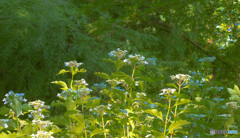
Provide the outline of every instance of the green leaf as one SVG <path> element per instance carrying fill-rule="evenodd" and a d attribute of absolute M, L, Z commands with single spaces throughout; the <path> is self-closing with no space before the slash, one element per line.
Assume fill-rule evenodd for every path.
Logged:
<path fill-rule="evenodd" d="M 191 124 L 187 121 L 183 120 L 178 120 L 180 121 L 177 121 L 171 124 L 168 129 L 169 129 L 168 135 L 169 133 L 173 133 L 173 131 L 178 129 L 182 129 L 182 126 L 189 124 Z"/>
<path fill-rule="evenodd" d="M 145 112 L 155 116 L 156 117 L 157 117 L 163 121 L 165 121 L 163 119 L 162 112 L 157 110 L 158 109 L 147 109 L 149 110 L 145 110 Z"/>
<path fill-rule="evenodd" d="M 64 69 L 62 69 L 62 71 L 61 69 L 57 75 L 63 74 L 68 72 L 70 72 Z"/>
<path fill-rule="evenodd" d="M 115 61 L 114 62 L 115 66 L 117 71 L 119 71 L 119 69 L 123 67 L 124 63 L 122 60 L 117 60 Z"/>
<path fill-rule="evenodd" d="M 66 116 L 56 116 L 51 118 L 52 122 L 54 122 L 54 124 L 63 125 L 64 126 L 68 126 L 69 124 L 69 118 Z"/>
<path fill-rule="evenodd" d="M 33 126 L 31 125 L 28 125 L 24 126 L 23 130 L 22 128 L 23 133 L 27 135 L 31 135 L 33 132 Z"/>
<path fill-rule="evenodd" d="M 94 75 L 101 77 L 102 78 L 109 79 L 109 77 L 106 73 L 98 72 L 97 72 L 93 74 L 96 74 Z"/>
<path fill-rule="evenodd" d="M 69 117 L 73 119 L 82 124 L 84 124 L 84 119 L 83 115 L 79 114 L 75 114 L 73 115 L 69 115 Z"/>
<path fill-rule="evenodd" d="M 227 88 L 228 92 L 232 95 L 236 95 L 236 93 L 233 89 L 229 88 Z"/>
<path fill-rule="evenodd" d="M 74 126 L 73 130 L 74 128 L 73 132 L 77 134 L 81 134 L 83 131 L 84 125 L 85 127 L 84 119 L 83 115 L 79 114 L 74 114 L 76 115 L 69 115 L 69 117 L 75 120 L 76 122 L 77 120 L 77 124 Z"/>
<path fill-rule="evenodd" d="M 4 106 L 3 105 L 0 109 L 0 115 L 4 115 L 3 116 L 9 113 L 10 110 L 11 109 Z"/>
<path fill-rule="evenodd" d="M 179 88 L 173 83 L 169 83 L 165 85 L 168 86 L 173 87 L 177 89 Z"/>
<path fill-rule="evenodd" d="M 140 87 L 142 91 L 145 91 L 145 85 L 143 81 L 138 81 Z"/>
<path fill-rule="evenodd" d="M 105 130 L 98 128 L 97 128 L 90 134 L 90 138 L 94 136 L 95 135 L 102 133 L 106 132 L 105 131 Z"/>
<path fill-rule="evenodd" d="M 81 73 L 85 73 L 87 71 L 84 69 L 79 69 L 81 70 L 77 70 L 77 72 Z"/>
<path fill-rule="evenodd" d="M 62 86 L 61 90 L 62 89 L 63 90 L 67 90 L 68 88 L 68 87 L 66 83 L 62 81 L 54 81 L 50 83 L 56 84 L 60 86 Z"/>
<path fill-rule="evenodd" d="M 12 103 L 11 107 L 16 114 L 16 115 L 20 115 L 20 114 L 22 110 L 22 104 L 17 100 L 19 99 L 14 98 L 13 102 Z"/>
<path fill-rule="evenodd" d="M 74 100 L 73 101 L 72 97 L 68 97 L 68 98 L 65 102 L 65 106 L 67 109 L 68 110 L 76 110 L 76 104 Z"/>
<path fill-rule="evenodd" d="M 183 99 L 185 98 L 182 99 L 176 103 L 175 102 L 174 106 L 171 107 L 175 107 L 175 106 L 184 104 L 192 102 L 191 100 L 187 99 Z"/>
<path fill-rule="evenodd" d="M 128 75 L 123 72 L 115 72 L 111 74 L 111 77 L 114 78 L 123 79 L 129 77 L 129 75 Z"/>
<path fill-rule="evenodd" d="M 236 85 L 234 85 L 234 90 L 236 93 L 237 94 L 240 96 L 240 92 L 238 86 Z"/>

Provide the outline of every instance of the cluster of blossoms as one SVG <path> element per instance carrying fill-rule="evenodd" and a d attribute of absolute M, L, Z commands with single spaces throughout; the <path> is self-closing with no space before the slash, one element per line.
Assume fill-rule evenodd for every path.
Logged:
<path fill-rule="evenodd" d="M 173 94 L 176 90 L 177 89 L 175 89 L 169 88 L 165 89 L 160 90 L 163 92 L 158 95 L 170 94 Z"/>
<path fill-rule="evenodd" d="M 146 93 L 141 92 L 140 94 L 139 92 L 136 94 L 137 98 L 144 97 L 146 97 Z"/>
<path fill-rule="evenodd" d="M 97 83 L 93 84 L 94 86 L 95 87 L 101 89 L 102 88 L 106 88 L 106 83 L 105 85 L 103 81 L 102 83 L 98 84 Z"/>
<path fill-rule="evenodd" d="M 237 102 L 229 102 L 225 104 L 227 105 L 225 106 L 233 108 L 234 109 L 238 109 L 238 107 L 239 107 Z"/>
<path fill-rule="evenodd" d="M 6 123 L 10 120 L 6 119 L 0 119 L 0 123 L 1 125 L 0 126 L 3 126 L 4 128 L 8 128 L 8 124 Z"/>
<path fill-rule="evenodd" d="M 32 106 L 34 110 L 30 110 L 29 118 L 33 118 L 32 123 L 34 125 L 38 127 L 40 131 L 37 132 L 37 134 L 34 134 L 30 135 L 34 138 L 36 137 L 37 138 L 44 137 L 48 138 L 52 138 L 52 136 L 50 136 L 54 133 L 50 132 L 42 131 L 43 129 L 49 127 L 50 125 L 51 127 L 53 123 L 49 121 L 43 121 L 44 116 L 42 112 L 44 108 L 45 109 L 49 109 L 50 107 L 43 104 L 46 103 L 40 100 L 35 100 L 37 101 L 29 102 L 29 106 L 30 105 Z"/>
<path fill-rule="evenodd" d="M 115 52 L 114 50 L 109 53 L 109 56 L 112 57 L 116 57 L 120 60 L 128 51 L 126 50 L 122 50 L 118 48 L 117 48 Z"/>
<path fill-rule="evenodd" d="M 172 80 L 177 80 L 185 82 L 189 80 L 189 79 L 192 77 L 186 74 L 175 74 L 177 75 L 172 75 L 170 76 Z"/>
<path fill-rule="evenodd" d="M 120 84 L 124 84 L 125 82 L 125 81 L 121 79 L 119 80 L 114 79 L 110 79 L 105 82 L 107 82 L 111 85 L 115 86 Z"/>
<path fill-rule="evenodd" d="M 35 100 L 37 101 L 29 102 L 29 105 L 33 106 L 33 109 L 35 110 L 30 110 L 30 114 L 29 115 L 28 114 L 29 118 L 33 117 L 35 121 L 41 119 L 45 118 L 44 117 L 43 113 L 42 115 L 42 110 L 45 109 L 49 109 L 50 107 L 51 106 L 47 106 L 43 104 L 46 103 L 40 100 Z"/>
<path fill-rule="evenodd" d="M 53 133 L 53 132 L 39 131 L 38 130 L 37 134 L 32 134 L 31 137 L 34 138 L 53 138 L 55 137 L 51 136 Z"/>
<path fill-rule="evenodd" d="M 80 86 L 87 86 L 89 84 L 87 83 L 86 83 L 85 79 L 80 79 L 82 80 L 75 80 L 75 85 Z"/>
<path fill-rule="evenodd" d="M 99 115 L 99 113 L 102 117 L 105 113 L 106 115 L 106 109 L 111 109 L 112 105 L 110 104 L 106 105 L 108 106 L 100 105 L 95 108 L 91 109 L 88 110 L 91 112 L 95 112 L 92 114 L 96 114 Z"/>
<path fill-rule="evenodd" d="M 148 63 L 149 63 L 155 66 L 156 64 L 156 60 L 158 59 L 154 58 L 149 58 L 147 59 Z"/>
<path fill-rule="evenodd" d="M 129 54 L 128 59 L 125 59 L 123 60 L 124 62 L 132 65 L 133 64 L 139 64 L 137 65 L 142 64 L 149 64 L 147 63 L 149 62 L 145 61 L 145 57 L 138 54 L 134 54 L 136 55 L 130 55 Z"/>
<path fill-rule="evenodd" d="M 72 68 L 73 67 L 78 67 L 84 63 L 79 62 L 78 64 L 77 61 L 68 61 L 70 62 L 65 62 L 65 66 L 68 67 Z"/>
<path fill-rule="evenodd" d="M 207 89 L 205 90 L 209 91 L 216 90 L 214 91 L 219 91 L 219 92 L 223 90 L 225 88 L 221 87 L 213 86 L 215 87 L 210 87 Z"/>
<path fill-rule="evenodd" d="M 201 58 L 197 61 L 200 62 L 212 62 L 216 59 L 213 55 L 213 57 L 207 57 Z"/>
<path fill-rule="evenodd" d="M 13 100 L 16 99 L 20 102 L 25 102 L 28 100 L 24 98 L 23 99 L 24 93 L 15 93 L 12 91 L 11 91 L 5 95 L 7 97 L 2 100 L 4 103 L 4 104 L 8 104 L 12 105 Z"/>
<path fill-rule="evenodd" d="M 92 90 L 88 88 L 83 88 L 75 90 L 69 89 L 65 91 L 65 89 L 62 93 L 58 93 L 57 96 L 57 97 L 61 98 L 65 100 L 68 100 L 66 99 L 70 96 L 74 97 L 72 98 L 75 99 L 79 97 L 86 97 Z"/>

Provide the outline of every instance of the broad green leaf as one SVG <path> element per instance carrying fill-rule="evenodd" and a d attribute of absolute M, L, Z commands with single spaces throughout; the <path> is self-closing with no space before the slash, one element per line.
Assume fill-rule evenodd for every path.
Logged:
<path fill-rule="evenodd" d="M 124 109 L 129 113 L 135 113 L 130 109 Z"/>
<path fill-rule="evenodd" d="M 76 104 L 74 100 L 70 97 L 69 96 L 65 102 L 65 106 L 67 109 L 68 110 L 76 110 Z"/>
<path fill-rule="evenodd" d="M 178 129 L 182 129 L 182 126 L 189 124 L 191 124 L 187 121 L 183 120 L 178 120 L 180 121 L 177 121 L 171 124 L 168 129 L 169 129 L 168 135 L 169 133 L 173 133 L 173 131 Z"/>
<path fill-rule="evenodd" d="M 114 78 L 123 79 L 128 77 L 130 76 L 123 72 L 115 72 L 111 74 L 111 77 Z"/>
<path fill-rule="evenodd" d="M 233 89 L 229 88 L 227 88 L 228 92 L 232 95 L 236 95 L 236 93 Z"/>
<path fill-rule="evenodd" d="M 64 69 L 62 69 L 62 71 L 61 69 L 57 75 L 63 74 L 68 72 L 70 72 Z"/>
<path fill-rule="evenodd" d="M 73 119 L 82 124 L 84 124 L 84 119 L 83 115 L 79 114 L 75 114 L 73 115 L 69 115 L 69 117 Z"/>
<path fill-rule="evenodd" d="M 3 105 L 0 109 L 0 115 L 4 115 L 3 116 L 9 113 L 10 110 L 11 109 L 4 106 Z"/>
<path fill-rule="evenodd" d="M 176 103 L 175 102 L 174 106 L 171 107 L 174 107 L 178 105 L 186 104 L 192 102 L 191 100 L 187 99 L 183 99 L 185 98 L 182 99 Z"/>
<path fill-rule="evenodd" d="M 109 76 L 105 73 L 99 72 L 98 72 L 94 73 L 94 74 L 102 78 L 109 79 Z"/>
<path fill-rule="evenodd" d="M 67 90 L 68 88 L 68 87 L 66 83 L 62 81 L 54 81 L 50 83 L 56 84 L 60 86 L 62 86 L 61 90 L 62 89 L 63 90 Z"/>
<path fill-rule="evenodd" d="M 100 105 L 100 99 L 94 99 L 92 100 L 91 100 L 86 103 L 86 107 L 89 108 L 94 108 L 99 105 Z"/>
<path fill-rule="evenodd" d="M 173 83 L 169 83 L 165 85 L 168 86 L 173 87 L 177 89 L 179 88 Z"/>
<path fill-rule="evenodd" d="M 157 110 L 158 109 L 147 109 L 149 110 L 145 110 L 145 112 L 150 114 L 156 117 L 157 117 L 163 121 L 165 121 L 163 119 L 162 112 Z"/>
<path fill-rule="evenodd" d="M 65 126 L 65 127 L 69 125 L 69 118 L 64 116 L 55 116 L 51 118 L 51 119 L 54 124 L 61 125 Z"/>
<path fill-rule="evenodd" d="M 115 61 L 114 62 L 115 66 L 117 71 L 119 71 L 119 69 L 123 67 L 124 63 L 122 60 L 117 60 Z"/>
<path fill-rule="evenodd" d="M 27 135 L 31 135 L 32 134 L 34 130 L 33 131 L 33 126 L 31 125 L 27 125 L 23 127 L 22 132 Z"/>
<path fill-rule="evenodd" d="M 106 132 L 105 131 L 105 130 L 98 128 L 97 128 L 90 134 L 90 138 L 94 136 L 95 135 L 102 133 Z"/>
<path fill-rule="evenodd" d="M 240 92 L 238 86 L 236 85 L 234 85 L 234 90 L 240 97 Z"/>
<path fill-rule="evenodd" d="M 76 72 L 82 73 L 85 73 L 87 71 L 85 69 L 81 69 Z"/>
<path fill-rule="evenodd" d="M 22 104 L 17 100 L 19 99 L 14 98 L 13 102 L 11 106 L 11 107 L 16 114 L 16 115 L 20 115 L 20 114 L 22 110 Z"/>
<path fill-rule="evenodd" d="M 145 91 L 145 85 L 143 81 L 138 81 L 138 83 L 142 91 Z"/>

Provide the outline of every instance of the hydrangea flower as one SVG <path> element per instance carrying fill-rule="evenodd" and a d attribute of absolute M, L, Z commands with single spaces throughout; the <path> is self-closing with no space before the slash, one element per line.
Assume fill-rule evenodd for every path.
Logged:
<path fill-rule="evenodd" d="M 110 79 L 105 82 L 107 82 L 111 85 L 116 85 L 125 83 L 125 81 L 121 79 L 119 80 L 114 79 Z"/>
<path fill-rule="evenodd" d="M 31 137 L 34 138 L 55 138 L 52 136 L 50 136 L 54 133 L 52 132 L 42 131 L 38 131 L 37 134 L 32 134 Z"/>
<path fill-rule="evenodd" d="M 140 97 L 144 97 L 142 96 L 146 97 L 146 93 L 141 92 L 140 94 L 139 92 L 135 95 L 139 98 Z"/>
<path fill-rule="evenodd" d="M 96 88 L 106 88 L 106 83 L 105 85 L 103 81 L 102 83 L 98 84 L 97 83 L 93 84 Z"/>
<path fill-rule="evenodd" d="M 190 79 L 192 77 L 186 74 L 175 74 L 177 75 L 172 75 L 170 76 L 172 80 L 175 80 L 184 81 L 184 82 Z"/>
<path fill-rule="evenodd" d="M 126 50 L 122 50 L 119 48 L 117 48 L 115 52 L 114 50 L 109 53 L 109 56 L 112 57 L 117 57 L 119 61 L 128 51 Z"/>
<path fill-rule="evenodd" d="M 80 88 L 82 89 L 73 90 L 71 89 L 65 90 L 61 93 L 59 93 L 58 92 L 57 97 L 61 98 L 65 100 L 67 100 L 67 99 L 70 95 L 74 98 L 72 99 L 75 99 L 79 97 L 86 97 L 92 90 L 88 88 Z"/>
<path fill-rule="evenodd" d="M 75 85 L 80 86 L 84 85 L 85 86 L 89 85 L 87 84 L 89 83 L 86 83 L 85 79 L 80 79 L 82 80 L 75 80 Z"/>
<path fill-rule="evenodd" d="M 78 64 L 77 61 L 74 60 L 74 61 L 65 62 L 65 66 L 68 67 L 72 68 L 73 67 L 78 67 L 84 63 L 79 62 Z"/>
<path fill-rule="evenodd" d="M 216 59 L 213 55 L 213 57 L 207 57 L 201 58 L 197 61 L 200 62 L 212 62 Z"/>
<path fill-rule="evenodd" d="M 24 93 L 15 93 L 12 91 L 8 91 L 10 92 L 5 95 L 7 97 L 2 100 L 4 103 L 4 104 L 8 104 L 12 105 L 13 100 L 16 99 L 20 102 L 25 102 L 28 100 L 24 98 L 23 99 Z"/>
<path fill-rule="evenodd" d="M 167 89 L 163 89 L 160 91 L 164 92 L 159 94 L 160 95 L 169 94 L 173 94 L 176 90 L 177 89 L 168 88 Z"/>
<path fill-rule="evenodd" d="M 138 54 L 134 54 L 136 55 L 130 55 L 129 54 L 128 59 L 125 59 L 123 60 L 124 62 L 132 65 L 133 64 L 138 64 L 136 65 L 143 64 L 149 64 L 147 63 L 149 62 L 145 61 L 145 57 Z"/>
<path fill-rule="evenodd" d="M 156 66 L 156 60 L 158 59 L 154 58 L 149 58 L 147 59 L 148 63 L 150 63 L 155 66 Z"/>

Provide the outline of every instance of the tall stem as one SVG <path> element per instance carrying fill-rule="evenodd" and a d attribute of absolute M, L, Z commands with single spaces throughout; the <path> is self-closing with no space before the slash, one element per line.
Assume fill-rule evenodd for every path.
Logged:
<path fill-rule="evenodd" d="M 178 105 L 177 104 L 175 108 L 174 117 L 178 116 L 177 115 L 177 109 Z M 178 92 L 180 95 L 181 85 L 179 81 L 179 83 L 178 86 L 179 84 Z M 176 103 L 178 103 L 179 98 L 177 98 Z"/>
<path fill-rule="evenodd" d="M 102 116 L 102 125 L 104 132 L 104 134 L 105 138 L 106 138 L 105 128 L 103 114 Z"/>
<path fill-rule="evenodd" d="M 128 138 L 129 138 L 129 125 L 127 121 L 127 137 Z M 128 110 L 127 112 L 127 119 L 128 121 Z"/>
<path fill-rule="evenodd" d="M 169 104 L 168 107 L 168 111 L 166 116 L 165 125 L 164 132 L 164 136 L 166 134 L 166 130 L 168 122 L 168 116 L 170 111 L 171 105 L 171 99 L 168 99 Z"/>
<path fill-rule="evenodd" d="M 71 90 L 72 88 L 74 75 L 72 73 L 71 85 L 70 83 Z"/>

